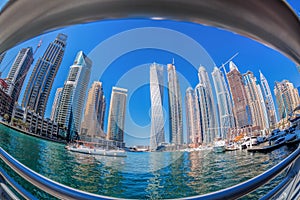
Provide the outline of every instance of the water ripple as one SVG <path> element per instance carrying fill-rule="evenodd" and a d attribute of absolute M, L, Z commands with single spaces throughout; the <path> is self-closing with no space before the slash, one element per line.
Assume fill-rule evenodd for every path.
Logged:
<path fill-rule="evenodd" d="M 283 147 L 268 154 L 250 153 L 243 151 L 228 152 L 221 154 L 215 154 L 209 151 L 184 153 L 180 152 L 148 153 L 128 153 L 127 158 L 120 158 L 97 156 L 93 156 L 69 152 L 65 150 L 63 145 L 41 140 L 24 135 L 0 125 L 0 145 L 18 160 L 35 171 L 60 183 L 89 192 L 116 197 L 136 199 L 151 199 L 178 198 L 202 194 L 211 192 L 231 186 L 247 180 L 267 170 L 286 157 L 293 149 Z M 275 186 L 276 180 L 275 180 L 263 188 L 241 199 L 256 199 L 265 194 L 267 190 Z M 29 190 L 41 199 L 48 199 L 51 198 L 41 191 L 31 186 L 25 184 L 25 188 Z M 20 182 L 24 184 L 21 178 L 17 178 Z"/>

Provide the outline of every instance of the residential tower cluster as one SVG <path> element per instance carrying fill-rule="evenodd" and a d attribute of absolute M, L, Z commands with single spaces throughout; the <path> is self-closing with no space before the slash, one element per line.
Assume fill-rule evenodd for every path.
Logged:
<path fill-rule="evenodd" d="M 215 95 L 214 99 L 209 79 L 205 67 L 200 66 L 198 71 L 199 83 L 193 90 L 190 86 L 186 91 L 185 100 L 186 109 L 187 131 L 187 142 L 190 146 L 194 147 L 211 144 L 217 138 L 232 140 L 237 136 L 254 135 L 266 135 L 273 129 L 277 128 L 282 124 L 278 122 L 275 106 L 270 88 L 267 80 L 260 70 L 260 80 L 258 80 L 250 70 L 245 73 L 241 73 L 236 65 L 231 60 L 229 64 L 230 71 L 226 72 L 225 67 L 221 68 L 214 67 L 211 76 L 214 87 Z M 299 94 L 297 90 L 287 79 L 279 83 L 275 81 L 275 86 L 274 91 L 279 112 L 279 118 L 284 121 L 288 116 L 300 103 Z M 216 98 L 216 103 L 213 102 Z"/>
<path fill-rule="evenodd" d="M 67 43 L 67 35 L 63 34 L 58 34 L 54 41 L 49 44 L 42 57 L 38 59 L 26 87 L 21 105 L 18 104 L 20 93 L 29 69 L 33 62 L 35 52 L 41 46 L 41 42 L 35 51 L 30 47 L 21 49 L 15 59 L 7 78 L 0 80 L 1 93 L 0 104 L 1 115 L 3 120 L 20 129 L 29 133 L 56 140 L 61 140 L 72 141 L 81 138 L 91 141 L 101 140 L 102 143 L 123 147 L 125 146 L 124 139 L 124 130 L 126 107 L 127 90 L 122 88 L 113 87 L 112 90 L 108 121 L 108 134 L 104 134 L 104 127 L 106 104 L 106 99 L 103 90 L 102 82 L 98 81 L 94 81 L 87 95 L 87 93 L 93 61 L 82 51 L 78 52 L 70 69 L 67 77 L 62 88 L 57 88 L 53 104 L 50 118 L 45 118 L 45 113 L 51 89 L 57 73 L 63 59 Z"/>
<path fill-rule="evenodd" d="M 204 66 L 200 66 L 198 70 L 198 83 L 194 88 L 188 87 L 185 92 L 184 104 L 183 105 L 179 79 L 174 62 L 167 65 L 167 88 L 168 102 L 163 102 L 164 96 L 164 67 L 154 62 L 150 67 L 150 88 L 151 114 L 150 151 L 157 151 L 160 147 L 168 145 L 175 149 L 179 149 L 187 144 L 192 147 L 212 144 L 216 138 L 231 139 L 240 135 L 265 135 L 272 129 L 285 126 L 285 122 L 290 113 L 299 105 L 300 101 L 298 90 L 287 80 L 275 83 L 274 92 L 276 99 L 279 114 L 277 115 L 270 87 L 265 76 L 259 71 L 259 81 L 252 72 L 241 73 L 236 65 L 230 60 L 228 73 L 224 65 L 219 68 L 215 66 L 210 75 Z M 15 59 L 6 78 L 0 80 L 0 114 L 3 120 L 14 126 L 31 133 L 55 140 L 64 140 L 71 141 L 81 139 L 86 141 L 125 147 L 124 139 L 125 131 L 125 120 L 128 89 L 116 87 L 112 88 L 109 106 L 103 89 L 103 83 L 95 80 L 88 89 L 93 62 L 83 51 L 78 51 L 62 88 L 57 88 L 54 99 L 50 118 L 45 118 L 45 112 L 53 83 L 64 56 L 68 37 L 64 34 L 58 34 L 54 41 L 50 43 L 42 56 L 37 61 L 28 82 L 20 106 L 18 103 L 22 88 L 36 52 L 41 45 L 41 42 L 34 51 L 32 47 L 22 48 Z M 184 142 L 183 117 L 184 111 L 186 116 L 187 140 Z M 167 121 L 169 125 L 168 144 L 165 138 L 165 127 Z M 105 114 L 108 107 L 107 134 L 104 130 Z M 168 113 L 165 113 L 164 104 L 168 104 Z M 6 53 L 0 55 L 1 62 Z M 168 116 L 168 120 L 166 120 L 164 115 Z"/>

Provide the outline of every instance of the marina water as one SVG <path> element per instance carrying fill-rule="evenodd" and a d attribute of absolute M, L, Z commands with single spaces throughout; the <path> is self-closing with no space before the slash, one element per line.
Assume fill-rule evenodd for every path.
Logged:
<path fill-rule="evenodd" d="M 283 147 L 267 154 L 255 153 L 255 154 L 240 150 L 236 151 L 216 154 L 210 151 L 184 152 L 148 152 L 138 153 L 128 152 L 127 157 L 114 157 L 94 156 L 69 152 L 65 149 L 63 144 L 59 144 L 39 139 L 19 133 L 0 124 L 0 146 L 22 163 L 37 172 L 55 181 L 81 190 L 103 195 L 122 198 L 139 199 L 154 199 L 177 198 L 185 197 L 203 194 L 219 190 L 242 182 L 262 173 L 282 160 L 294 150 L 293 148 Z M 12 172 L 1 161 L 1 167 L 8 170 L 9 174 L 22 184 L 22 186 L 40 199 L 50 198 L 45 193 L 32 186 Z M 273 187 L 280 179 L 274 180 L 255 192 L 244 197 L 243 199 L 257 199 L 263 195 Z"/>

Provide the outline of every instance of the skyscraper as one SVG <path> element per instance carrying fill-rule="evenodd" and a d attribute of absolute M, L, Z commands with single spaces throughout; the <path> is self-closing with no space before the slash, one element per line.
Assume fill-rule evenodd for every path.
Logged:
<path fill-rule="evenodd" d="M 103 131 L 104 121 L 105 110 L 106 106 L 105 97 L 103 91 L 102 82 L 96 81 L 92 84 L 92 85 L 90 89 L 89 88 L 88 96 L 85 108 L 84 117 L 81 127 L 81 135 L 84 135 L 92 137 L 99 136 L 105 138 L 105 135 Z"/>
<path fill-rule="evenodd" d="M 163 66 L 161 66 L 155 63 L 153 63 L 150 67 L 150 85 L 151 107 L 151 123 L 150 144 L 150 149 L 151 151 L 155 151 L 160 144 L 164 142 L 165 142 L 164 129 L 164 125 L 163 104 L 163 93 L 164 87 L 163 82 Z"/>
<path fill-rule="evenodd" d="M 284 80 L 280 82 L 275 82 L 274 92 L 276 97 L 277 106 L 278 106 L 279 115 L 280 119 L 285 118 L 297 107 L 300 103 L 299 95 L 297 90 L 292 83 L 287 80 Z"/>
<path fill-rule="evenodd" d="M 218 138 L 218 131 L 216 115 L 216 110 L 211 86 L 207 71 L 206 70 L 203 66 L 200 66 L 198 71 L 199 83 L 195 88 L 196 96 L 198 99 L 199 108 L 200 112 L 201 128 L 203 136 L 203 139 L 204 143 L 212 143 L 217 136 Z"/>
<path fill-rule="evenodd" d="M 170 135 L 170 143 L 175 144 L 179 144 L 179 145 L 183 144 L 183 137 L 182 106 L 182 102 L 179 81 L 176 72 L 174 64 L 169 64 L 167 65 L 168 75 L 168 91 L 169 109 L 170 129 L 169 127 Z"/>
<path fill-rule="evenodd" d="M 194 90 L 190 87 L 188 87 L 186 91 L 185 98 L 186 117 L 187 135 L 187 144 L 195 146 L 197 146 L 202 143 L 201 127 L 199 121 L 200 123 L 200 117 L 198 101 L 197 101 Z"/>
<path fill-rule="evenodd" d="M 55 95 L 54 101 L 53 101 L 51 114 L 50 118 L 53 122 L 54 121 L 57 119 L 58 109 L 60 101 L 63 88 L 57 88 Z"/>
<path fill-rule="evenodd" d="M 261 92 L 258 88 L 257 81 L 256 77 L 254 75 L 251 71 L 246 72 L 248 73 L 243 74 L 243 76 L 248 103 L 251 113 L 252 128 L 255 130 L 264 130 L 268 128 L 268 121 L 266 117 L 265 119 L 265 107 L 264 103 L 262 104 L 261 100 L 261 96 L 259 92 Z"/>
<path fill-rule="evenodd" d="M 125 123 L 126 105 L 127 93 L 127 89 L 117 87 L 113 87 L 111 95 L 109 112 L 108 121 L 107 135 L 107 139 L 116 141 L 120 142 L 124 142 L 124 133 Z"/>
<path fill-rule="evenodd" d="M 33 51 L 31 47 L 27 47 L 29 48 L 24 48 L 20 50 L 17 56 L 14 61 L 7 78 L 6 79 L 8 86 L 6 93 L 12 97 L 12 104 L 13 104 L 18 101 L 19 96 L 25 79 L 28 71 L 33 61 Z"/>
<path fill-rule="evenodd" d="M 67 36 L 63 34 L 59 34 L 54 41 L 50 43 L 42 57 L 38 59 L 27 85 L 24 95 L 22 103 L 23 107 L 29 108 L 42 116 L 44 116 L 45 111 L 47 104 L 48 99 L 52 86 L 55 77 L 59 67 L 63 58 L 64 53 L 66 45 Z"/>
<path fill-rule="evenodd" d="M 2 53 L 0 53 L 0 64 L 1 64 L 6 54 L 6 51 Z"/>
<path fill-rule="evenodd" d="M 87 88 L 89 82 L 92 64 L 92 61 L 81 51 L 79 51 L 75 59 L 73 64 L 70 68 L 68 76 L 63 88 L 60 101 L 58 107 L 58 111 L 56 122 L 60 125 L 64 125 L 67 129 L 67 139 L 73 139 L 80 131 L 83 109 Z"/>
<path fill-rule="evenodd" d="M 232 103 L 230 98 L 230 94 L 223 74 L 216 66 L 212 72 L 212 76 L 215 90 L 217 98 L 219 114 L 220 125 L 220 129 L 221 133 L 220 134 L 223 139 L 227 138 L 229 129 L 235 127 L 234 118 L 232 107 Z"/>
<path fill-rule="evenodd" d="M 260 73 L 260 81 L 262 88 L 262 90 L 266 107 L 268 116 L 268 119 L 270 126 L 275 126 L 278 120 L 277 121 L 277 116 L 275 106 L 272 95 L 268 82 L 264 75 L 263 75 L 261 71 L 259 71 Z"/>
<path fill-rule="evenodd" d="M 229 85 L 230 91 L 232 96 L 233 104 L 233 111 L 235 118 L 236 122 L 236 126 L 239 128 L 243 128 L 248 127 L 252 125 L 251 118 L 251 113 L 250 108 L 248 104 L 248 101 L 245 89 L 244 82 L 243 78 L 236 65 L 235 65 L 231 60 L 229 64 L 230 66 L 230 71 L 226 74 Z"/>
<path fill-rule="evenodd" d="M 201 139 L 202 139 L 201 143 L 208 144 L 212 142 L 213 142 L 214 136 L 212 136 L 210 131 L 209 130 L 209 108 L 208 106 L 209 104 L 207 96 L 207 92 L 205 87 L 204 85 L 199 83 L 195 88 L 195 93 L 196 101 L 197 101 L 196 105 L 198 105 L 199 115 L 199 119 L 198 123 L 199 123 Z"/>
<path fill-rule="evenodd" d="M 267 109 L 265 101 L 265 99 L 262 92 L 261 85 L 257 83 L 256 87 L 257 86 L 258 95 L 260 100 L 260 102 L 262 106 L 263 116 L 264 114 L 264 120 L 266 124 L 266 129 L 269 129 L 270 128 L 270 124 L 269 122 Z"/>

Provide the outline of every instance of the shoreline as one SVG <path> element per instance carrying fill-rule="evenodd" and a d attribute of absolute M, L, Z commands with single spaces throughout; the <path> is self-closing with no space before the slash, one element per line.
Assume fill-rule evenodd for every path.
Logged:
<path fill-rule="evenodd" d="M 23 134 L 27 135 L 41 139 L 57 143 L 63 144 L 67 144 L 67 142 L 66 141 L 58 140 L 50 138 L 40 135 L 34 134 L 18 128 L 10 125 L 9 124 L 4 122 L 0 120 L 0 124 L 1 124 L 9 128 L 19 132 Z"/>

